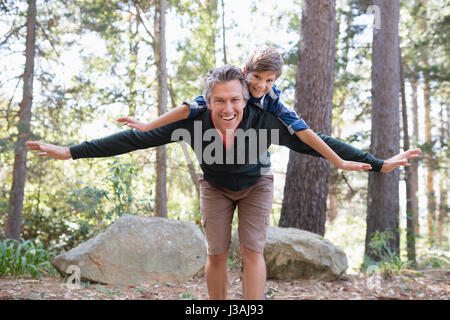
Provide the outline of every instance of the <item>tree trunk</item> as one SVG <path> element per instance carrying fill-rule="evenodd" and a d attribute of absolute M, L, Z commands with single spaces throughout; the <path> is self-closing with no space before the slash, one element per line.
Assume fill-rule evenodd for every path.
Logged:
<path fill-rule="evenodd" d="M 221 1 L 222 11 L 222 36 L 223 54 L 223 59 L 225 66 L 227 63 L 226 44 L 226 38 L 225 19 L 225 15 L 224 0 Z"/>
<path fill-rule="evenodd" d="M 333 168 L 330 170 L 329 189 L 329 207 L 327 211 L 327 217 L 329 222 L 332 223 L 338 214 L 339 201 L 337 195 L 339 191 L 340 182 L 342 182 L 342 179 L 337 168 Z M 348 94 L 348 90 L 340 90 L 338 95 L 334 94 L 335 104 L 335 112 L 337 108 L 337 113 L 332 121 L 333 136 L 337 138 L 341 138 L 342 114 L 344 112 L 346 99 Z M 348 56 L 350 47 L 350 41 L 353 36 L 350 32 L 347 32 L 342 42 L 342 56 L 340 56 L 341 62 L 336 77 L 346 74 L 349 60 Z M 344 14 L 337 14 L 336 29 L 339 35 L 339 26 L 341 18 L 345 19 L 345 23 L 348 27 L 352 24 L 353 18 L 353 13 L 352 9 L 353 5 L 353 1 L 351 1 L 349 10 Z M 336 46 L 338 46 L 340 42 L 340 38 L 336 36 Z"/>
<path fill-rule="evenodd" d="M 442 161 L 444 162 L 440 173 L 441 177 L 439 181 L 439 204 L 438 227 L 438 246 L 443 249 L 444 242 L 449 239 L 444 239 L 444 232 L 446 228 L 447 224 L 448 216 L 448 208 L 447 204 L 448 198 L 447 191 L 448 193 L 448 162 L 449 162 L 447 154 L 444 152 Z M 440 112 L 441 113 L 440 140 L 440 145 L 442 150 L 445 150 L 445 146 L 448 142 L 448 116 L 445 120 L 444 110 L 447 106 L 443 105 Z"/>
<path fill-rule="evenodd" d="M 332 100 L 334 88 L 334 74 L 336 25 L 335 0 L 304 0 L 302 11 L 301 40 L 299 46 L 295 99 L 295 110 L 309 125 L 315 131 L 320 131 L 330 135 L 331 129 Z M 328 192 L 329 162 L 325 159 L 299 155 L 291 151 L 289 157 L 284 193 L 284 197 L 279 224 L 282 227 L 295 227 L 313 232 L 321 235 L 325 234 L 326 209 Z"/>
<path fill-rule="evenodd" d="M 199 200 L 200 194 L 200 190 L 199 179 L 197 173 L 193 164 L 192 159 L 190 155 L 189 150 L 186 143 L 180 143 L 181 147 L 186 159 L 190 176 L 197 193 L 197 197 Z M 172 108 L 176 108 L 177 106 L 176 104 L 175 93 L 171 85 L 169 83 L 168 85 L 169 91 Z"/>
<path fill-rule="evenodd" d="M 432 246 L 435 243 L 436 229 L 436 196 L 434 186 L 434 163 L 432 147 L 433 143 L 431 133 L 431 111 L 430 86 L 427 71 L 424 71 L 424 95 L 425 117 L 425 139 L 427 147 L 425 153 L 426 175 L 426 184 L 427 206 L 427 222 L 429 241 Z"/>
<path fill-rule="evenodd" d="M 410 166 L 412 174 L 411 178 L 412 180 L 413 193 L 413 197 L 415 205 L 413 214 L 415 222 L 415 236 L 419 235 L 419 212 L 418 208 L 419 204 L 418 191 L 419 180 L 418 169 L 418 161 L 419 160 L 415 159 L 410 160 L 411 166 Z M 413 128 L 413 138 L 417 146 L 418 142 L 419 131 L 418 122 L 418 103 L 417 98 L 418 80 L 416 75 L 411 79 L 412 92 L 411 96 L 412 100 Z"/>
<path fill-rule="evenodd" d="M 9 201 L 8 216 L 6 223 L 6 238 L 19 239 L 21 231 L 22 221 L 22 214 L 26 173 L 26 168 L 27 150 L 25 146 L 25 142 L 30 139 L 31 135 L 30 129 L 31 115 L 31 111 L 33 96 L 34 63 L 36 46 L 35 42 L 36 18 L 36 0 L 28 0 L 27 29 L 25 53 L 25 68 L 23 76 L 23 98 L 20 104 L 18 132 L 18 139 L 15 151 L 15 155 L 13 171 L 13 178 Z"/>
<path fill-rule="evenodd" d="M 374 28 L 372 61 L 372 119 L 371 152 L 383 160 L 400 152 L 399 144 L 400 140 L 399 105 L 399 86 L 400 82 L 399 71 L 399 42 L 398 38 L 399 0 L 386 1 L 378 0 L 373 3 L 379 7 L 382 19 L 380 29 Z M 399 168 L 388 174 L 369 173 L 367 221 L 367 226 L 365 246 L 365 255 L 376 261 L 382 259 L 369 246 L 370 241 L 376 232 L 384 233 L 388 232 L 391 236 L 387 244 L 392 252 L 399 253 Z"/>
<path fill-rule="evenodd" d="M 129 113 L 128 113 L 130 117 L 136 117 L 136 109 L 137 101 L 136 103 L 137 93 L 136 89 L 137 77 L 137 71 L 138 51 L 139 43 L 138 39 L 139 29 L 139 20 L 137 17 L 134 22 L 130 14 L 128 31 L 129 35 L 129 63 L 128 67 L 129 89 L 129 97 L 128 99 Z M 136 11 L 140 10 L 138 6 L 136 6 Z M 129 7 L 131 13 L 131 4 L 130 2 Z M 135 30 L 132 29 L 134 24 Z"/>
<path fill-rule="evenodd" d="M 159 0 L 157 6 L 155 13 L 155 35 L 157 43 L 155 53 L 157 69 L 158 89 L 158 100 L 159 116 L 167 112 L 167 77 L 166 60 L 165 25 L 165 19 L 167 4 L 167 0 Z M 160 217 L 167 217 L 167 205 L 166 174 L 167 170 L 166 161 L 166 146 L 159 146 L 156 151 L 156 175 L 157 173 L 156 182 L 156 215 Z"/>
<path fill-rule="evenodd" d="M 413 196 L 414 188 L 412 182 L 412 171 L 410 167 L 405 167 L 406 198 L 406 243 L 408 260 L 416 265 L 415 233 L 415 222 L 414 213 L 416 205 L 414 201 L 414 194 Z M 403 131 L 404 150 L 410 150 L 410 144 L 408 128 L 408 118 L 404 80 L 403 66 L 401 53 L 401 49 L 399 48 L 400 83 L 401 93 L 402 109 Z"/>

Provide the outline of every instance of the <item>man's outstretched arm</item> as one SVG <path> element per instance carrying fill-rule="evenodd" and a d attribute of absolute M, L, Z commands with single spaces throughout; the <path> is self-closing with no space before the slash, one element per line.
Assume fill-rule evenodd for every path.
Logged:
<path fill-rule="evenodd" d="M 67 147 L 63 147 L 40 142 L 30 141 L 25 143 L 29 150 L 37 150 L 42 152 L 37 153 L 38 156 L 47 156 L 61 160 L 85 158 L 93 158 L 114 156 L 126 153 L 140 149 L 144 149 L 163 145 L 171 142 L 171 133 L 177 128 L 181 126 L 180 121 L 151 131 L 141 132 L 134 130 L 126 130 L 101 138 L 83 142 L 73 146 Z"/>

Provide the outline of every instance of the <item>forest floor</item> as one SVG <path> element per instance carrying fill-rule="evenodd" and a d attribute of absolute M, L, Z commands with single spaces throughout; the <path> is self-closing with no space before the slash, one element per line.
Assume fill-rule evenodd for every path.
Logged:
<path fill-rule="evenodd" d="M 287 300 L 448 300 L 450 296 L 450 270 L 434 269 L 414 271 L 406 270 L 400 273 L 386 278 L 371 276 L 367 274 L 346 275 L 333 282 L 309 280 L 284 281 L 268 279 L 266 285 L 266 299 Z M 66 286 L 66 279 L 59 275 L 54 275 L 50 277 L 43 277 L 39 279 L 27 278 L 0 277 L 0 300 L 178 300 L 183 299 L 204 300 L 208 299 L 205 277 L 203 275 L 184 282 L 142 284 L 131 286 L 98 284 L 100 283 L 81 282 L 81 286 L 71 289 Z M 231 268 L 229 275 L 229 299 L 242 300 L 242 283 L 239 269 Z"/>

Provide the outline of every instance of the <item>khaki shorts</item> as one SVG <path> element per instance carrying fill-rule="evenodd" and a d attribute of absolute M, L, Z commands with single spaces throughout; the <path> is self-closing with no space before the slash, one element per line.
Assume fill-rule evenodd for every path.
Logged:
<path fill-rule="evenodd" d="M 231 240 L 232 218 L 237 205 L 238 209 L 238 215 L 239 221 L 238 228 L 240 244 L 247 248 L 259 253 L 263 253 L 266 239 L 267 230 L 273 199 L 273 175 L 264 175 L 259 178 L 255 184 L 250 187 L 240 191 L 233 191 L 223 187 L 218 186 L 207 181 L 201 177 L 199 181 L 200 183 L 200 206 L 202 214 L 202 224 L 204 228 L 207 244 L 207 251 L 208 255 L 216 255 L 224 253 L 229 247 Z"/>

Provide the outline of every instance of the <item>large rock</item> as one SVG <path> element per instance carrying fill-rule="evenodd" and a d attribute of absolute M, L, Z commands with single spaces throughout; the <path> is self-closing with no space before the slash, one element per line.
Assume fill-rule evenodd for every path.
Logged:
<path fill-rule="evenodd" d="M 272 226 L 268 226 L 267 239 L 264 251 L 264 255 L 267 271 L 267 277 L 273 279 L 287 280 L 304 279 L 312 279 L 330 281 L 337 279 L 347 268 L 348 264 L 346 255 L 344 251 L 326 239 L 316 234 L 295 228 L 283 228 Z M 232 236 L 231 254 L 234 260 L 241 261 L 241 255 L 239 245 L 238 234 L 237 232 Z"/>
<path fill-rule="evenodd" d="M 196 225 L 188 222 L 171 220 L 163 218 L 154 218 L 131 215 L 126 214 L 117 220 L 102 233 L 73 249 L 54 258 L 52 264 L 64 274 L 70 265 L 77 265 L 81 271 L 81 279 L 110 284 L 120 284 L 129 285 L 141 283 L 159 281 L 163 282 L 178 281 L 184 281 L 191 278 L 203 268 L 206 260 L 206 247 L 204 235 Z"/>

